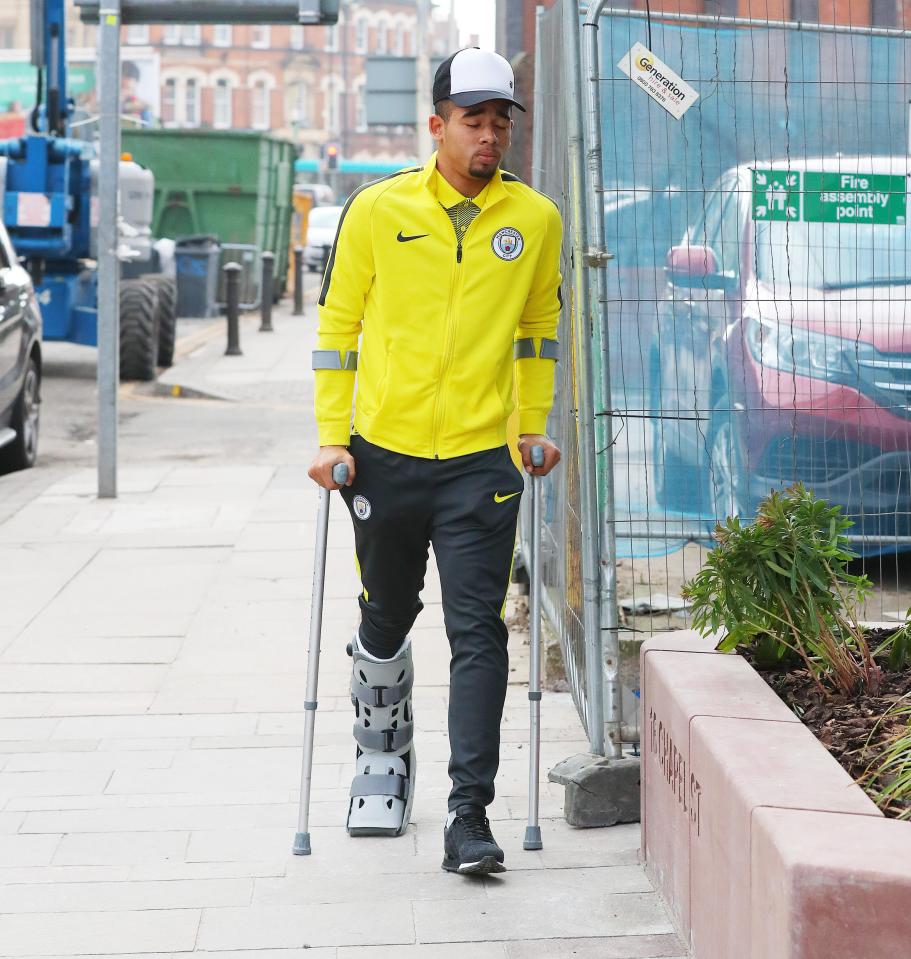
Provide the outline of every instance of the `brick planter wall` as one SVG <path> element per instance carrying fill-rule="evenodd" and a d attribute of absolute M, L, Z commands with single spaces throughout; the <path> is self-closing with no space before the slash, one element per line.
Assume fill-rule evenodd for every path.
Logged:
<path fill-rule="evenodd" d="M 742 657 L 714 652 L 715 643 L 686 630 L 657 637 L 644 644 L 641 656 L 642 700 L 642 851 L 650 877 L 666 901 L 681 935 L 696 959 L 890 959 L 911 954 L 911 823 L 888 820 Z"/>

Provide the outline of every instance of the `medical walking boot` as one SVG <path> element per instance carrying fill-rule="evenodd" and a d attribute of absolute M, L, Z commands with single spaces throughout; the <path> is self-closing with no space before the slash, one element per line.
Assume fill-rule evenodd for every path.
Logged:
<path fill-rule="evenodd" d="M 357 634 L 347 650 L 353 659 L 351 695 L 356 717 L 353 731 L 356 742 L 356 773 L 351 786 L 347 829 L 350 836 L 401 835 L 408 826 L 413 802 L 416 767 L 411 696 L 414 677 L 410 636 L 392 658 L 384 660 L 373 656 L 363 649 Z"/>
<path fill-rule="evenodd" d="M 462 805 L 455 810 L 455 816 L 451 814 L 444 829 L 444 859 L 442 865 L 443 870 L 465 874 L 482 875 L 506 871 L 503 852 L 492 836 L 489 821 L 482 806 Z"/>

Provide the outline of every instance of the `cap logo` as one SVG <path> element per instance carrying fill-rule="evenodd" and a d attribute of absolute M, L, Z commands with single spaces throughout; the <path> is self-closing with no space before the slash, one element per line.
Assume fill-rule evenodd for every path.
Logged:
<path fill-rule="evenodd" d="M 506 261 L 516 260 L 522 253 L 524 246 L 524 238 L 518 230 L 510 227 L 499 229 L 494 235 L 492 241 L 493 252 L 500 258 Z"/>

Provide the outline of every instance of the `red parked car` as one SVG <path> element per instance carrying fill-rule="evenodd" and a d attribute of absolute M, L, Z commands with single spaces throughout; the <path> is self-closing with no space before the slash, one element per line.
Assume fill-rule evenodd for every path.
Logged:
<path fill-rule="evenodd" d="M 825 157 L 744 165 L 727 171 L 706 195 L 703 215 L 667 257 L 668 297 L 659 304 L 658 333 L 652 347 L 650 407 L 661 414 L 654 422 L 653 477 L 659 503 L 672 508 L 710 516 L 750 515 L 769 490 L 799 480 L 831 502 L 840 504 L 875 548 L 887 546 L 887 537 L 911 535 L 911 240 L 906 207 L 911 160 L 906 157 Z"/>

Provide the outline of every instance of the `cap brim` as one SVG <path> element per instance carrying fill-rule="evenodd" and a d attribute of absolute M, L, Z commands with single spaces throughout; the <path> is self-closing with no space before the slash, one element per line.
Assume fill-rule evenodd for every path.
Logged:
<path fill-rule="evenodd" d="M 491 100 L 503 100 L 525 112 L 525 108 L 516 100 L 512 97 L 504 95 L 501 91 L 473 91 L 464 93 L 452 94 L 447 98 L 462 108 L 473 106 Z"/>

